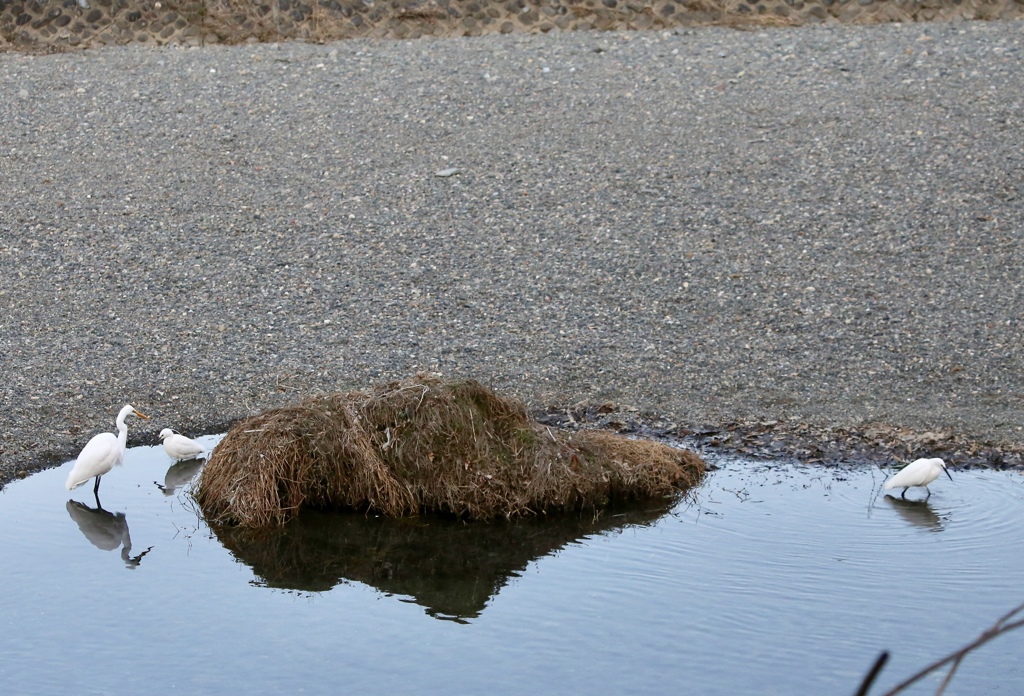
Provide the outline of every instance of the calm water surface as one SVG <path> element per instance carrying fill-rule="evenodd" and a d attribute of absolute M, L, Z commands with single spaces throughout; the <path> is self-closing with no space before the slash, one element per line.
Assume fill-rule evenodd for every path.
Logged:
<path fill-rule="evenodd" d="M 466 525 L 426 519 L 401 522 L 353 516 L 314 515 L 284 532 L 255 536 L 208 529 L 181 493 L 197 465 L 172 465 L 159 447 L 129 450 L 124 466 L 104 478 L 98 512 L 89 485 L 68 494 L 62 486 L 71 464 L 10 484 L 0 495 L 0 621 L 4 691 L 17 694 L 240 693 L 601 694 L 849 694 L 882 648 L 893 655 L 877 686 L 889 686 L 970 640 L 1024 598 L 1024 477 L 1014 472 L 960 472 L 935 482 L 929 503 L 906 503 L 877 495 L 884 474 L 724 459 L 693 498 L 670 509 L 644 509 L 602 518 L 505 525 Z M 1024 631 L 1000 637 L 966 659 L 948 694 L 1024 694 Z M 916 692 L 933 693 L 936 679 Z"/>

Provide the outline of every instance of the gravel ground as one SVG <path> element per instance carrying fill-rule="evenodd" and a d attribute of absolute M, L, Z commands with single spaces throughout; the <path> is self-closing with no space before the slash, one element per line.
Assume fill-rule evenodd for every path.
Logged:
<path fill-rule="evenodd" d="M 422 371 L 477 378 L 538 408 L 613 402 L 617 411 L 682 434 L 751 430 L 784 434 L 796 452 L 810 442 L 883 433 L 922 445 L 956 441 L 971 451 L 1020 452 L 1024 447 L 1024 346 L 1021 339 L 1024 195 L 1024 35 L 1019 21 L 737 31 L 713 28 L 676 32 L 522 35 L 401 42 L 259 45 L 194 49 L 115 48 L 67 55 L 0 55 L 0 355 L 0 480 L 71 459 L 92 433 L 113 429 L 114 413 L 127 401 L 154 417 L 147 425 L 132 421 L 129 442 L 155 444 L 158 430 L 169 425 L 191 434 L 221 431 L 233 420 L 311 392 L 356 388 Z"/>

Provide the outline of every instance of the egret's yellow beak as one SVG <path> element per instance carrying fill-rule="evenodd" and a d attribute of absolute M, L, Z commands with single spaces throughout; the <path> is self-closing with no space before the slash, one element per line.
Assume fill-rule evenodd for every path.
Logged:
<path fill-rule="evenodd" d="M 134 410 L 134 415 L 142 419 L 149 420 L 150 418 L 144 414 L 136 410 L 135 412 Z"/>

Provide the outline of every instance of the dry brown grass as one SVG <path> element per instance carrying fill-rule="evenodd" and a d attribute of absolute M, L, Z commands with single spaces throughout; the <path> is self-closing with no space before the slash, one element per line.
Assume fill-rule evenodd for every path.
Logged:
<path fill-rule="evenodd" d="M 674 496 L 698 483 L 706 467 L 697 455 L 656 442 L 632 440 L 604 431 L 560 432 L 531 421 L 522 402 L 500 396 L 474 380 L 446 383 L 422 375 L 412 380 L 385 385 L 373 390 L 313 397 L 291 406 L 265 412 L 236 424 L 214 451 L 199 480 L 194 496 L 210 522 L 257 528 L 284 524 L 304 507 L 361 510 L 394 516 L 433 512 L 471 519 L 488 519 L 600 507 L 616 501 Z"/>
<path fill-rule="evenodd" d="M 596 0 L 393 0 L 373 2 L 358 0 L 188 0 L 120 0 L 116 3 L 93 3 L 84 22 L 82 8 L 75 3 L 17 2 L 0 3 L 0 50 L 61 51 L 92 46 L 129 43 L 162 44 L 183 42 L 193 44 L 296 40 L 322 42 L 351 38 L 413 39 L 424 36 L 471 36 L 499 32 L 545 32 L 553 30 L 650 30 L 716 25 L 744 30 L 834 22 L 862 24 L 915 21 L 1020 18 L 1024 13 L 1024 0 L 881 0 L 867 4 L 818 0 L 651 0 L 617 3 L 611 8 Z"/>

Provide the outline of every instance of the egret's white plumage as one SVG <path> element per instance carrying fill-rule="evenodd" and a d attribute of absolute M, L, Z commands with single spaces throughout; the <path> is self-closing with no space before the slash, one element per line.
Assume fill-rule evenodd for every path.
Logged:
<path fill-rule="evenodd" d="M 942 458 L 923 458 L 913 461 L 888 480 L 884 485 L 884 489 L 904 488 L 901 497 L 905 497 L 906 491 L 911 487 L 917 486 L 926 488 L 930 497 L 928 485 L 936 479 L 943 472 L 952 480 L 945 463 Z"/>
<path fill-rule="evenodd" d="M 116 421 L 118 436 L 111 433 L 101 433 L 89 440 L 79 455 L 66 481 L 66 490 L 71 490 L 82 485 L 90 479 L 95 477 L 94 495 L 97 495 L 101 477 L 123 461 L 127 439 L 127 426 L 124 421 L 127 416 L 132 415 L 148 420 L 146 416 L 130 405 L 125 405 L 118 414 Z"/>
<path fill-rule="evenodd" d="M 159 437 L 167 454 L 175 460 L 184 460 L 198 457 L 207 451 L 202 445 L 195 441 L 175 432 L 169 428 L 165 428 L 159 433 Z"/>

